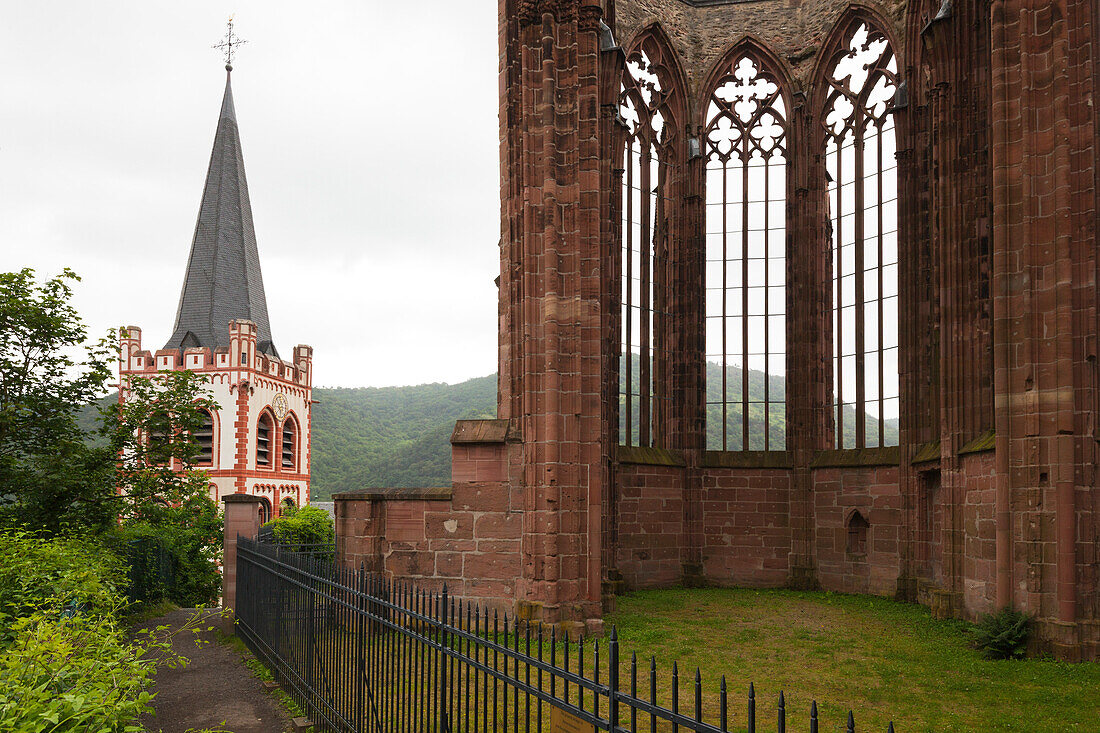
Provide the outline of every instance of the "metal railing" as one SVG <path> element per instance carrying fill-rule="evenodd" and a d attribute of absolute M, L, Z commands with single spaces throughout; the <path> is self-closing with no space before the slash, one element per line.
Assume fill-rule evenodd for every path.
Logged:
<path fill-rule="evenodd" d="M 244 538 L 237 540 L 237 628 L 241 638 L 319 728 L 331 731 L 423 733 L 569 731 L 729 733 L 733 720 L 725 678 L 705 705 L 700 671 L 686 681 L 687 699 L 682 699 L 678 665 L 662 678 L 653 657 L 640 671 L 636 654 L 622 659 L 616 629 L 607 640 L 572 641 L 559 636 L 557 628 L 514 621 L 442 592 L 435 593 Z M 735 728 L 753 733 L 764 728 L 757 720 L 757 700 L 750 684 L 745 718 Z M 775 731 L 785 733 L 788 717 L 782 692 L 775 713 Z M 820 729 L 816 701 L 809 710 L 808 728 L 813 733 Z M 854 715 L 849 711 L 845 730 L 855 732 Z"/>

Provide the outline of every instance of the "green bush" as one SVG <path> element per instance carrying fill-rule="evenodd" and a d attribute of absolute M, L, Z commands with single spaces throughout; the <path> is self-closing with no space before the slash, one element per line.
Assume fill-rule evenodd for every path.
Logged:
<path fill-rule="evenodd" d="M 63 731 L 141 731 L 135 722 L 138 716 L 150 710 L 151 693 L 147 691 L 155 668 L 155 661 L 142 658 L 148 649 L 128 640 L 111 617 L 80 614 L 61 618 L 52 612 L 36 612 L 13 622 L 14 641 L 0 653 L 0 730 L 16 733 L 59 733 Z"/>
<path fill-rule="evenodd" d="M 79 612 L 98 618 L 110 615 L 118 607 L 122 591 L 126 584 L 126 567 L 101 544 L 91 540 L 71 538 L 41 539 L 20 530 L 0 533 L 0 646 L 11 638 L 11 626 L 16 619 L 38 612 L 57 614 Z"/>
<path fill-rule="evenodd" d="M 263 526 L 272 528 L 276 539 L 280 542 L 299 547 L 307 545 L 332 544 L 335 540 L 335 532 L 332 518 L 323 510 L 316 507 L 307 506 L 297 510 L 291 510 Z"/>
<path fill-rule="evenodd" d="M 131 602 L 153 603 L 165 599 L 179 606 L 188 608 L 212 605 L 217 599 L 221 581 L 217 565 L 221 544 L 210 541 L 214 534 L 207 528 L 198 528 L 193 525 L 176 527 L 154 526 L 147 523 L 132 523 L 112 533 L 108 540 L 110 545 L 130 566 L 127 594 Z"/>
<path fill-rule="evenodd" d="M 1005 607 L 1000 611 L 982 616 L 974 627 L 973 632 L 975 646 L 984 652 L 987 657 L 997 659 L 1021 658 L 1025 656 L 1030 628 L 1031 615 Z"/>

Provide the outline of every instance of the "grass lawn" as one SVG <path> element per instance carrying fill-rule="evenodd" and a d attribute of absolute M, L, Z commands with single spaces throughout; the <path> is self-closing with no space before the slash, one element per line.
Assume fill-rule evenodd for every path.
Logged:
<path fill-rule="evenodd" d="M 1100 731 L 1100 663 L 1068 664 L 1048 660 L 990 661 L 968 646 L 967 623 L 933 620 L 926 608 L 873 597 L 777 590 L 718 589 L 639 591 L 617 598 L 617 611 L 605 620 L 618 626 L 622 658 L 629 660 L 630 651 L 656 655 L 659 672 L 659 695 L 667 708 L 671 689 L 669 679 L 672 661 L 679 661 L 681 711 L 690 710 L 695 667 L 701 669 L 708 720 L 714 720 L 719 680 L 724 673 L 730 692 L 731 728 L 744 726 L 748 683 L 756 684 L 758 727 L 773 731 L 779 691 L 785 691 L 789 731 L 807 731 L 811 698 L 818 702 L 822 731 L 842 731 L 849 708 L 854 711 L 858 731 L 884 731 L 892 719 L 898 733 L 933 731 Z M 639 688 L 648 689 L 649 658 L 639 660 Z"/>

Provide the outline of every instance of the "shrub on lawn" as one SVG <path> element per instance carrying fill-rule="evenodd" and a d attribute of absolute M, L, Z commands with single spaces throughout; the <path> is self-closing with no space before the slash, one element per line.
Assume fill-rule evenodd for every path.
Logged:
<path fill-rule="evenodd" d="M 335 536 L 333 520 L 324 510 L 310 505 L 297 510 L 291 509 L 282 516 L 267 523 L 263 527 L 269 527 L 273 530 L 275 538 L 280 542 L 300 547 L 304 545 L 330 544 L 334 542 Z"/>
<path fill-rule="evenodd" d="M 988 614 L 980 618 L 973 631 L 975 646 L 984 652 L 987 657 L 997 659 L 1021 658 L 1025 656 L 1030 627 L 1031 615 L 1006 608 L 994 613 Z"/>

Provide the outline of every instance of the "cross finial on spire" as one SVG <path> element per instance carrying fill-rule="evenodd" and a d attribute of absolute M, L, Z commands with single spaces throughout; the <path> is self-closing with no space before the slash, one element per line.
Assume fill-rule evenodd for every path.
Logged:
<path fill-rule="evenodd" d="M 227 28 L 225 36 L 219 44 L 212 46 L 212 48 L 224 51 L 227 70 L 232 70 L 232 63 L 233 55 L 240 46 L 248 42 L 247 40 L 243 40 L 234 34 L 233 27 L 233 17 L 229 17 L 227 24 Z"/>

